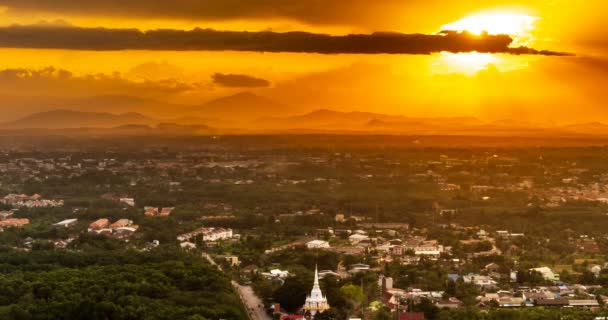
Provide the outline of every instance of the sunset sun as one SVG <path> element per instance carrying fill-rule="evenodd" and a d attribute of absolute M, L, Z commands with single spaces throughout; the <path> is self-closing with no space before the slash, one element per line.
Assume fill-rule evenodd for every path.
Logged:
<path fill-rule="evenodd" d="M 478 14 L 465 17 L 457 21 L 447 24 L 442 27 L 442 30 L 446 30 L 467 31 L 479 35 L 485 32 L 492 34 L 506 34 L 517 37 L 522 36 L 528 36 L 530 32 L 534 29 L 534 24 L 539 18 L 523 14 L 505 13 L 488 13 L 486 14 Z"/>
<path fill-rule="evenodd" d="M 496 13 L 483 13 L 470 15 L 451 23 L 442 26 L 441 30 L 461 31 L 466 31 L 476 35 L 481 35 L 485 33 L 492 35 L 505 34 L 511 36 L 513 40 L 512 46 L 530 45 L 533 41 L 532 33 L 535 27 L 535 23 L 539 18 L 524 14 L 494 12 Z M 507 65 L 504 58 L 500 58 L 493 54 L 472 52 L 464 53 L 450 53 L 444 52 L 440 57 L 436 58 L 435 64 L 440 66 L 442 65 L 446 67 L 448 72 L 452 72 L 457 71 L 466 74 L 473 74 L 485 69 L 491 64 L 501 68 L 498 69 L 517 69 L 517 66 Z"/>

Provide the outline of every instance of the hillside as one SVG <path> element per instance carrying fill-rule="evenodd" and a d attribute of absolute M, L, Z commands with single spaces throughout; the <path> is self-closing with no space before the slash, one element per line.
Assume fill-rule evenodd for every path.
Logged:
<path fill-rule="evenodd" d="M 79 128 L 109 128 L 127 125 L 150 125 L 157 124 L 158 121 L 138 113 L 129 113 L 117 114 L 94 112 L 83 112 L 71 110 L 53 110 L 45 112 L 35 113 L 12 122 L 5 123 L 1 126 L 5 129 L 56 129 Z"/>

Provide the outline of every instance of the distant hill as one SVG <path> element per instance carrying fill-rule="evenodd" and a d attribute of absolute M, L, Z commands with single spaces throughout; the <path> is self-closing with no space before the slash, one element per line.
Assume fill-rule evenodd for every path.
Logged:
<path fill-rule="evenodd" d="M 36 113 L 25 117 L 18 120 L 2 124 L 3 129 L 58 129 L 81 128 L 110 128 L 128 125 L 153 125 L 158 123 L 158 121 L 138 113 L 130 113 L 116 114 L 96 112 L 84 112 L 69 110 L 53 110 L 51 111 Z"/>
<path fill-rule="evenodd" d="M 78 99 L 57 101 L 50 105 L 57 109 L 70 109 L 88 112 L 106 112 L 119 114 L 133 112 L 147 115 L 158 118 L 174 118 L 180 114 L 180 110 L 187 107 L 183 105 L 173 104 L 161 101 L 125 95 L 102 95 Z"/>
<path fill-rule="evenodd" d="M 324 129 L 333 130 L 338 129 L 370 131 L 371 130 L 381 130 L 386 129 L 391 131 L 396 130 L 400 131 L 415 127 L 416 128 L 423 127 L 427 129 L 437 126 L 468 126 L 481 125 L 484 123 L 478 119 L 465 117 L 455 118 L 421 118 L 365 112 L 343 112 L 325 109 L 321 109 L 302 115 L 290 117 L 269 117 L 259 119 L 253 122 L 254 127 L 273 129 L 305 128 L 310 129 Z"/>
<path fill-rule="evenodd" d="M 325 109 L 322 109 L 301 115 L 288 117 L 266 117 L 255 120 L 253 123 L 256 127 L 279 128 L 312 128 L 337 127 L 342 128 L 346 127 L 359 126 L 371 121 L 380 119 L 384 121 L 405 121 L 407 118 L 400 116 L 394 116 L 365 112 L 343 112 Z"/>
<path fill-rule="evenodd" d="M 246 122 L 263 117 L 274 116 L 285 116 L 290 114 L 290 108 L 287 106 L 273 100 L 248 92 L 244 92 L 233 95 L 216 99 L 208 102 L 201 106 L 184 108 L 185 113 L 203 118 L 218 118 L 227 121 Z"/>

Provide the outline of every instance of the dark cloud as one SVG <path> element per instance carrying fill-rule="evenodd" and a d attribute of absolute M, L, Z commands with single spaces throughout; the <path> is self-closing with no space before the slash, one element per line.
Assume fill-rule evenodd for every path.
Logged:
<path fill-rule="evenodd" d="M 134 81 L 125 78 L 120 74 L 93 74 L 77 75 L 69 71 L 52 67 L 40 69 L 33 69 L 21 68 L 0 70 L 0 93 L 7 94 L 18 92 L 29 94 L 45 94 L 61 96 L 79 94 L 101 95 L 114 94 L 134 94 L 144 96 L 164 96 L 182 93 L 198 89 L 197 85 L 185 83 L 173 79 L 152 81 L 148 80 Z"/>
<path fill-rule="evenodd" d="M 267 80 L 247 75 L 237 74 L 230 74 L 216 73 L 212 75 L 213 84 L 219 86 L 235 88 L 255 88 L 266 87 L 270 86 L 270 82 Z"/>
<path fill-rule="evenodd" d="M 543 51 L 525 47 L 511 48 L 512 38 L 507 35 L 490 35 L 476 36 L 468 33 L 446 32 L 439 34 L 412 34 L 390 33 L 356 34 L 341 36 L 335 36 L 302 32 L 277 33 L 268 31 L 262 32 L 250 32 L 218 31 L 210 29 L 195 29 L 190 31 L 162 29 L 144 32 L 136 29 L 122 29 L 21 26 L 16 25 L 0 28 L 0 47 L 21 48 L 43 48 L 85 50 L 172 50 L 180 51 L 189 50 L 224 51 L 287 52 L 334 54 L 430 54 L 444 51 L 453 53 L 468 52 L 555 55 L 567 55 L 559 52 Z"/>
<path fill-rule="evenodd" d="M 114 16 L 148 18 L 164 18 L 198 20 L 262 19 L 282 18 L 317 24 L 360 24 L 371 23 L 378 20 L 377 15 L 387 16 L 387 13 L 398 13 L 402 20 L 416 15 L 410 12 L 422 8 L 422 4 L 413 1 L 391 0 L 374 1 L 364 0 L 248 0 L 132 0 L 88 0 L 84 1 L 64 0 L 0 0 L 0 4 L 8 7 L 10 11 L 25 12 L 49 12 L 61 14 L 68 14 L 102 16 Z M 445 2 L 440 0 L 426 0 L 426 5 L 430 2 L 436 5 Z"/>

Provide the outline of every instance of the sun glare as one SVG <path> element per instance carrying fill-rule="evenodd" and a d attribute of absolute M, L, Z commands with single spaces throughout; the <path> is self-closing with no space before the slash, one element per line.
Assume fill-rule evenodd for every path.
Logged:
<path fill-rule="evenodd" d="M 501 62 L 500 58 L 492 54 L 472 52 L 470 53 L 459 53 L 457 54 L 444 52 L 434 60 L 433 68 L 436 73 L 462 73 L 466 75 L 473 75 L 480 71 L 487 69 L 489 65 L 493 64 L 495 65 Z"/>
<path fill-rule="evenodd" d="M 531 33 L 534 29 L 534 24 L 539 18 L 523 14 L 507 13 L 488 13 L 486 14 L 478 14 L 466 17 L 452 23 L 442 26 L 442 30 L 468 31 L 475 34 L 480 35 L 484 32 L 491 34 L 507 34 L 512 36 L 517 40 L 522 41 L 527 40 L 531 37 Z"/>
<path fill-rule="evenodd" d="M 495 12 L 493 13 L 481 13 L 468 16 L 454 22 L 442 26 L 441 30 L 463 31 L 467 31 L 476 35 L 480 35 L 486 32 L 493 35 L 498 34 L 505 34 L 510 35 L 513 39 L 512 46 L 529 46 L 533 41 L 533 32 L 535 28 L 535 23 L 539 18 L 524 14 Z M 503 58 L 493 54 L 489 54 L 473 52 L 471 53 L 442 53 L 442 55 L 435 59 L 434 65 L 436 70 L 440 72 L 459 72 L 470 75 L 474 74 L 482 70 L 487 69 L 489 65 L 495 65 L 499 70 L 506 69 L 516 69 L 522 66 L 518 64 L 511 65 L 506 63 Z"/>

